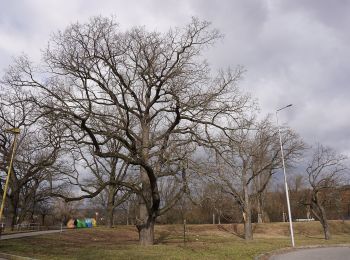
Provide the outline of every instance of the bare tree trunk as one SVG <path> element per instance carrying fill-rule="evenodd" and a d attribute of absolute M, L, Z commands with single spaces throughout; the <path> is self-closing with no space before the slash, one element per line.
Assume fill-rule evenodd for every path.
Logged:
<path fill-rule="evenodd" d="M 107 218 L 106 225 L 108 228 L 112 228 L 113 224 L 114 212 L 114 191 L 112 187 L 109 187 L 109 191 L 107 203 Z"/>
<path fill-rule="evenodd" d="M 318 206 L 318 211 L 316 214 L 315 209 L 312 209 L 313 212 L 316 217 L 320 222 L 322 226 L 324 234 L 325 240 L 329 240 L 331 239 L 331 235 L 329 225 L 327 218 L 325 214 L 325 211 L 322 206 Z"/>
<path fill-rule="evenodd" d="M 155 204 L 156 197 L 154 196 L 159 196 L 157 186 L 157 181 L 155 176 L 151 176 L 142 166 L 140 170 L 142 189 L 142 198 L 140 195 L 139 202 L 139 217 L 138 221 L 137 226 L 139 233 L 139 239 L 140 245 L 154 245 L 154 226 L 157 214 L 156 213 L 159 207 L 159 197 L 158 198 L 157 204 Z M 150 127 L 147 122 L 148 120 L 146 115 L 145 117 L 142 129 L 142 158 L 146 163 L 149 159 L 149 143 Z"/>
<path fill-rule="evenodd" d="M 312 204 L 311 205 L 311 209 L 316 218 L 319 220 L 322 226 L 324 233 L 325 240 L 329 240 L 331 239 L 331 235 L 328 221 L 327 217 L 326 212 L 323 206 L 319 201 L 318 197 L 318 193 L 312 196 L 312 201 L 311 199 Z"/>
<path fill-rule="evenodd" d="M 136 225 L 139 233 L 139 241 L 140 245 L 146 246 L 149 245 L 153 245 L 154 243 L 154 229 L 155 219 L 153 219 L 149 216 L 146 204 L 143 200 L 144 199 L 140 198 L 139 211 L 139 218 Z"/>
<path fill-rule="evenodd" d="M 262 192 L 258 192 L 257 195 L 257 203 L 258 219 L 258 223 L 263 223 L 263 208 L 262 210 L 263 204 L 263 196 Z M 257 179 L 258 187 L 257 189 L 260 190 L 261 184 L 261 175 L 259 174 Z"/>
<path fill-rule="evenodd" d="M 268 214 L 264 209 L 265 207 L 264 198 L 264 194 L 263 192 L 258 194 L 257 206 L 258 216 L 258 223 L 261 223 L 270 222 L 270 220 Z"/>
<path fill-rule="evenodd" d="M 244 187 L 244 205 L 243 210 L 244 228 L 245 240 L 252 240 L 253 238 L 252 226 L 251 217 L 251 208 L 250 204 L 248 191 L 247 187 Z"/>
<path fill-rule="evenodd" d="M 258 223 L 263 223 L 263 214 L 261 197 L 261 193 L 259 194 L 258 195 L 257 205 L 258 217 Z"/>
<path fill-rule="evenodd" d="M 12 232 L 14 229 L 14 227 L 17 223 L 18 211 L 19 195 L 19 194 L 15 192 L 13 195 L 12 201 L 11 205 L 12 203 L 12 210 L 11 227 Z"/>
<path fill-rule="evenodd" d="M 320 214 L 320 221 L 323 228 L 325 239 L 325 240 L 329 240 L 331 239 L 331 235 L 328 221 L 324 207 L 321 205 L 317 205 L 319 206 Z"/>
<path fill-rule="evenodd" d="M 130 207 L 130 202 L 128 199 L 127 203 L 127 207 L 126 218 L 126 225 L 129 225 L 129 221 Z"/>
<path fill-rule="evenodd" d="M 154 230 L 155 219 L 156 218 L 152 219 L 152 214 L 149 214 L 146 202 L 144 199 L 145 198 L 151 200 L 150 195 L 147 191 L 151 190 L 146 186 L 149 186 L 149 182 L 147 177 L 145 177 L 146 174 L 144 170 L 141 170 L 141 175 L 144 194 L 143 193 L 144 198 L 141 197 L 139 199 L 139 217 L 137 223 L 137 227 L 139 234 L 139 239 L 140 245 L 153 245 L 154 243 Z"/>
<path fill-rule="evenodd" d="M 141 167 L 140 171 L 143 197 L 139 196 L 139 217 L 137 226 L 139 233 L 139 241 L 141 245 L 152 245 L 154 242 L 154 223 L 151 219 L 148 211 L 150 210 L 147 203 L 151 204 L 150 183 L 149 178 L 145 169 Z M 148 149 L 149 141 L 149 127 L 147 123 L 143 122 L 142 135 L 142 159 L 147 162 L 149 158 L 149 147 Z"/>
<path fill-rule="evenodd" d="M 45 220 L 46 214 L 41 214 L 42 226 L 46 225 L 45 224 Z"/>
<path fill-rule="evenodd" d="M 108 203 L 107 208 L 107 212 L 106 227 L 111 228 L 113 227 L 114 210 L 114 205 L 110 203 Z"/>
<path fill-rule="evenodd" d="M 146 246 L 149 245 L 153 245 L 154 243 L 154 228 L 155 220 L 149 219 L 144 225 L 140 225 L 138 226 L 139 234 L 139 239 L 140 245 Z"/>
<path fill-rule="evenodd" d="M 13 231 L 16 224 L 17 224 L 17 221 L 18 211 L 16 207 L 14 210 L 13 208 L 13 212 L 11 220 L 11 230 Z"/>
<path fill-rule="evenodd" d="M 243 211 L 244 227 L 244 236 L 245 240 L 252 240 L 253 238 L 252 225 L 251 218 L 251 214 L 250 210 L 246 209 Z"/>
<path fill-rule="evenodd" d="M 331 239 L 331 235 L 329 225 L 327 220 L 325 220 L 321 221 L 321 222 L 324 232 L 325 240 L 329 240 Z"/>

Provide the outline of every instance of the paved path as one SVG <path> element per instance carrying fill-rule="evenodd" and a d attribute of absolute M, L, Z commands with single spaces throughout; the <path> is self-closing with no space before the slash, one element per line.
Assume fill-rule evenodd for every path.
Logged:
<path fill-rule="evenodd" d="M 48 234 L 53 233 L 57 233 L 62 231 L 60 230 L 49 230 L 45 231 L 36 231 L 25 233 L 20 233 L 12 234 L 2 235 L 0 239 L 1 240 L 11 239 L 18 238 L 34 236 Z"/>
<path fill-rule="evenodd" d="M 294 251 L 287 253 L 279 255 L 271 256 L 270 260 L 321 260 L 349 260 L 350 258 L 350 247 L 329 247 L 327 248 L 322 248 L 302 249 L 298 249 Z"/>

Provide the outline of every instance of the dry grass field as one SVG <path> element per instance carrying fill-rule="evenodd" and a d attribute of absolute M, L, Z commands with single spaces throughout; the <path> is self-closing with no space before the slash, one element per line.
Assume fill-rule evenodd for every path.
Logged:
<path fill-rule="evenodd" d="M 254 224 L 254 240 L 248 242 L 242 239 L 243 226 L 239 224 L 211 225 L 187 225 L 186 243 L 183 242 L 183 225 L 156 225 L 156 245 L 145 247 L 138 246 L 138 236 L 135 226 L 118 226 L 112 229 L 101 228 L 68 230 L 63 233 L 1 241 L 0 246 L 0 252 L 42 259 L 171 259 L 252 259 L 259 254 L 290 246 L 288 223 Z M 350 222 L 332 221 L 331 226 L 333 237 L 329 242 L 324 240 L 319 222 L 299 223 L 294 223 L 297 246 L 324 244 L 350 244 Z"/>

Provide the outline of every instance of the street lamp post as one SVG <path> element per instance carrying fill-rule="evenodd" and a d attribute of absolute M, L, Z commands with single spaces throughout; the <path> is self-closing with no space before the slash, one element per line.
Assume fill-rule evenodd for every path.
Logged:
<path fill-rule="evenodd" d="M 286 172 L 284 158 L 283 146 L 282 141 L 281 133 L 278 120 L 278 112 L 284 109 L 292 106 L 292 104 L 290 104 L 277 110 L 276 111 L 276 120 L 278 129 L 280 144 L 281 153 L 282 161 L 284 176 L 284 180 L 286 197 L 288 210 L 288 214 L 290 227 L 290 231 L 291 237 L 292 247 L 295 247 L 294 234 L 292 220 L 291 210 L 290 203 L 288 186 Z"/>
<path fill-rule="evenodd" d="M 3 211 L 5 203 L 7 191 L 11 173 L 14 156 L 16 148 L 17 140 L 17 138 L 20 133 L 20 129 L 18 128 L 15 128 L 11 129 L 7 129 L 6 132 L 11 133 L 15 135 L 12 146 L 12 150 L 10 162 L 8 170 L 7 176 L 3 193 L 3 197 L 0 210 L 0 222 L 2 219 Z"/>

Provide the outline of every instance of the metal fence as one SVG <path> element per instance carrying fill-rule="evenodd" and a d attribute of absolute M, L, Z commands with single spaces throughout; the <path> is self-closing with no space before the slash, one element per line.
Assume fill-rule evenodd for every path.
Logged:
<path fill-rule="evenodd" d="M 0 223 L 0 229 L 1 233 L 8 232 L 17 232 L 36 231 L 55 230 L 61 230 L 66 229 L 66 227 L 62 225 L 48 226 L 44 226 L 39 223 L 24 223 L 18 224 L 14 226 L 13 230 L 8 226 L 5 225 L 5 223 Z"/>

